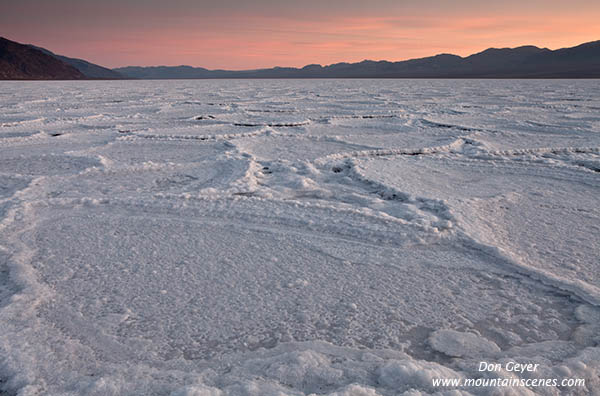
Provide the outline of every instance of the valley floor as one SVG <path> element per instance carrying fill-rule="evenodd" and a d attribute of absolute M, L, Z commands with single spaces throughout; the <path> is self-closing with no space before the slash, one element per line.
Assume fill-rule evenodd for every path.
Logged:
<path fill-rule="evenodd" d="M 0 390 L 21 395 L 335 395 L 339 396 L 444 395 L 600 395 L 600 81 L 434 80 L 261 80 L 195 81 L 4 82 L 0 84 L 0 374 Z M 436 379 L 584 379 L 579 386 L 435 386 Z M 539 364 L 535 371 L 479 371 L 481 362 Z"/>

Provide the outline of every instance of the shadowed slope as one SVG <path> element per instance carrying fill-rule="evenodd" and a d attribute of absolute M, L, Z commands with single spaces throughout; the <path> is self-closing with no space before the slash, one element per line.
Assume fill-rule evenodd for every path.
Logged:
<path fill-rule="evenodd" d="M 40 50 L 8 40 L 0 37 L 0 79 L 5 80 L 27 80 L 31 79 L 36 80 L 60 80 L 83 79 L 86 78 L 80 71 L 62 61 L 42 52 Z"/>

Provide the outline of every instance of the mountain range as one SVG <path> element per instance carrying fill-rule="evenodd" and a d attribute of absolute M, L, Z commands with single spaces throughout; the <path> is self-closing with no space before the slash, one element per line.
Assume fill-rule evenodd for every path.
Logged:
<path fill-rule="evenodd" d="M 300 68 L 282 67 L 244 71 L 210 70 L 204 68 L 187 66 L 159 66 L 145 67 L 133 66 L 111 69 L 96 65 L 81 59 L 70 58 L 55 54 L 43 48 L 16 43 L 0 37 L 0 79 L 208 79 L 231 78 L 600 78 L 600 41 L 589 42 L 573 47 L 554 50 L 532 46 L 499 49 L 493 48 L 465 57 L 447 54 L 396 62 L 367 60 L 356 63 L 340 63 L 324 66 L 313 64 Z"/>

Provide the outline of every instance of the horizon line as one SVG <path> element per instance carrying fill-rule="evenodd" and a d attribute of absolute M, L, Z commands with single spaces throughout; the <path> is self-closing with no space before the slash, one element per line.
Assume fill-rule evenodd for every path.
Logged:
<path fill-rule="evenodd" d="M 365 58 L 359 61 L 340 61 L 332 63 L 323 64 L 317 63 L 306 63 L 300 66 L 285 66 L 277 65 L 266 67 L 247 69 L 240 69 L 218 68 L 213 69 L 200 66 L 195 66 L 187 64 L 166 65 L 168 64 L 148 65 L 144 66 L 138 65 L 130 65 L 106 68 L 113 70 L 131 67 L 149 68 L 154 67 L 187 67 L 199 69 L 204 69 L 208 71 L 226 71 L 237 72 L 267 70 L 276 68 L 291 69 L 301 69 L 307 66 L 317 65 L 321 67 L 325 67 L 344 63 L 351 64 L 366 62 L 383 62 L 396 63 L 427 58 L 444 55 L 456 56 L 463 59 L 479 54 L 488 50 L 516 49 L 526 47 L 534 47 L 543 50 L 556 51 L 564 49 L 572 48 L 591 43 L 599 42 L 600 38 L 595 40 L 587 41 L 572 45 L 554 48 L 543 46 L 539 46 L 532 44 L 524 44 L 512 47 L 499 47 L 491 46 L 465 56 L 458 55 L 450 52 L 442 52 L 422 57 L 410 58 L 405 58 L 397 60 L 380 59 L 378 60 Z M 77 59 L 87 60 L 81 57 L 62 54 L 57 54 L 59 55 Z M 34 44 L 26 44 L 29 45 L 36 45 Z"/>

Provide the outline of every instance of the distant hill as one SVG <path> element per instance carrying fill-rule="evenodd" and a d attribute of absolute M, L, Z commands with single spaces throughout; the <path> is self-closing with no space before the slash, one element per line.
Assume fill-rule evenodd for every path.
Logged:
<path fill-rule="evenodd" d="M 316 65 L 308 65 L 302 68 L 287 68 L 277 67 L 269 69 L 238 71 L 212 70 L 187 66 L 128 67 L 113 69 L 129 78 L 148 79 L 268 78 L 600 78 L 600 40 L 569 48 L 554 50 L 532 46 L 499 49 L 491 48 L 479 53 L 464 57 L 448 54 L 397 62 L 367 60 L 357 63 L 339 63 L 326 66 Z"/>
<path fill-rule="evenodd" d="M 238 71 L 216 70 L 187 66 L 124 67 L 111 70 L 80 59 L 70 58 L 55 54 L 43 48 L 21 44 L 0 37 L 0 79 L 119 79 L 123 78 L 142 79 L 207 79 L 230 78 L 600 78 L 600 41 L 589 42 L 575 47 L 553 50 L 531 46 L 498 49 L 491 48 L 479 53 L 464 57 L 448 54 L 396 62 L 367 60 L 356 63 L 340 63 L 324 66 L 313 64 L 301 68 L 277 67 L 266 69 Z"/>
<path fill-rule="evenodd" d="M 121 79 L 126 78 L 121 74 L 112 70 L 89 62 L 81 59 L 73 58 L 55 54 L 49 50 L 31 45 L 30 47 L 37 49 L 66 63 L 74 67 L 82 73 L 86 78 L 93 79 Z"/>
<path fill-rule="evenodd" d="M 133 66 L 114 69 L 114 70 L 122 75 L 132 78 L 141 79 L 161 79 L 165 78 L 170 79 L 187 79 L 210 78 L 214 78 L 218 75 L 219 71 L 211 71 L 203 68 L 187 66 L 176 66 L 172 67 L 162 66 L 140 67 Z"/>
<path fill-rule="evenodd" d="M 85 79 L 84 74 L 72 66 L 35 48 L 8 40 L 0 37 L 0 80 L 62 80 Z"/>

